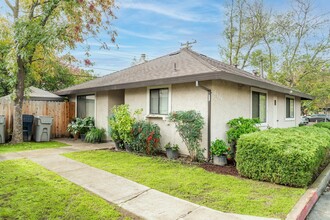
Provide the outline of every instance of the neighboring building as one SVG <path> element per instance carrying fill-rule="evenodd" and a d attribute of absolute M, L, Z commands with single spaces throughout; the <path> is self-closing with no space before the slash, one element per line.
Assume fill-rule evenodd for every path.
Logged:
<path fill-rule="evenodd" d="M 34 101 L 63 101 L 64 99 L 64 98 L 55 94 L 38 88 L 32 86 L 30 87 L 29 87 L 25 93 L 25 100 Z M 7 96 L 0 97 L 0 99 L 12 100 L 11 99 L 11 95 L 7 95 Z"/>
<path fill-rule="evenodd" d="M 129 104 L 132 110 L 143 108 L 143 117 L 159 125 L 161 129 L 162 144 L 169 142 L 184 145 L 177 132 L 173 123 L 169 122 L 167 116 L 171 111 L 188 110 L 193 109 L 199 111 L 205 119 L 205 126 L 203 130 L 203 137 L 202 146 L 206 148 L 208 144 L 208 133 L 211 140 L 218 138 L 226 139 L 225 133 L 228 129 L 226 123 L 231 119 L 239 117 L 252 118 L 260 118 L 262 128 L 271 127 L 290 127 L 297 126 L 300 121 L 300 114 L 301 100 L 310 100 L 311 96 L 267 80 L 185 48 L 179 51 L 151 60 L 94 80 L 56 92 L 60 95 L 68 96 L 71 101 L 77 102 L 77 116 L 83 117 L 88 116 L 95 116 L 97 127 L 108 128 L 108 117 L 111 113 L 111 109 L 114 105 Z M 208 117 L 210 117 L 210 123 L 208 128 Z M 182 153 L 187 153 L 184 149 Z"/>

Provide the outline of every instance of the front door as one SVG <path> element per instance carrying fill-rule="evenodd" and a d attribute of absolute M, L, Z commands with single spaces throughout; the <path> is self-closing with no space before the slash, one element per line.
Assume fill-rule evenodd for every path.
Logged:
<path fill-rule="evenodd" d="M 278 119 L 277 108 L 278 102 L 277 100 L 277 96 L 274 96 L 273 101 L 273 128 L 277 128 L 278 126 Z"/>

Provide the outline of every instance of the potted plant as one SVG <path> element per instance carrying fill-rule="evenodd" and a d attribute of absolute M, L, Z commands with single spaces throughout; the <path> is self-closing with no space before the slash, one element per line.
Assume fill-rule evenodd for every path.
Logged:
<path fill-rule="evenodd" d="M 179 156 L 179 146 L 177 144 L 171 145 L 170 141 L 169 144 L 168 142 L 165 146 L 167 158 L 172 159 L 177 159 Z"/>
<path fill-rule="evenodd" d="M 105 129 L 100 129 L 93 127 L 95 128 L 91 128 L 91 130 L 86 133 L 85 141 L 91 143 L 101 143 L 102 139 L 105 134 Z"/>
<path fill-rule="evenodd" d="M 229 148 L 224 141 L 219 139 L 217 139 L 211 143 L 211 147 L 210 149 L 211 153 L 213 156 L 213 163 L 217 165 L 223 166 L 227 164 L 227 155 L 230 150 L 230 146 Z"/>
<path fill-rule="evenodd" d="M 77 122 L 79 129 L 80 136 L 82 141 L 86 140 L 85 139 L 85 137 L 88 131 L 90 131 L 93 127 L 94 129 L 94 118 L 92 117 L 88 117 L 81 119 L 82 118 L 77 118 Z"/>
<path fill-rule="evenodd" d="M 77 140 L 79 136 L 79 127 L 76 121 L 76 119 L 73 120 L 69 123 L 67 127 L 67 131 L 74 137 L 74 140 Z"/>

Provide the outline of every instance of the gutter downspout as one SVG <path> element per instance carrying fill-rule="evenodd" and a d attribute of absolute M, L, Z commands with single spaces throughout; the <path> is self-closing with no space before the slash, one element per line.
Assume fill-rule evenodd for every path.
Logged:
<path fill-rule="evenodd" d="M 199 84 L 199 81 L 196 81 L 196 87 L 199 87 L 204 90 L 208 92 L 208 116 L 207 120 L 208 124 L 208 132 L 207 139 L 208 137 L 207 144 L 207 161 L 209 161 L 211 160 L 210 153 L 211 137 L 211 96 L 212 92 L 211 89 L 208 88 L 204 86 Z"/>

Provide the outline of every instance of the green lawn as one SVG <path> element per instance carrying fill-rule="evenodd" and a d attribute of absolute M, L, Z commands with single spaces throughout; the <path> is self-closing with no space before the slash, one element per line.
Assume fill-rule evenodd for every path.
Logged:
<path fill-rule="evenodd" d="M 40 149 L 49 148 L 57 148 L 67 146 L 69 145 L 63 143 L 54 141 L 49 141 L 51 142 L 25 142 L 17 144 L 0 144 L 0 154 L 4 153 L 13 152 L 23 151 L 30 150 Z"/>
<path fill-rule="evenodd" d="M 259 216 L 275 217 L 284 218 L 306 190 L 305 189 L 293 188 L 268 183 L 249 180 L 226 175 L 221 175 L 208 172 L 196 166 L 190 166 L 160 158 L 140 156 L 124 152 L 102 151 L 90 151 L 64 154 L 68 157 L 124 177 L 158 190 L 192 202 L 225 212 L 229 212 Z"/>
<path fill-rule="evenodd" d="M 75 185 L 55 174 L 32 162 L 24 159 L 18 160 L 11 160 L 0 162 L 0 219 L 87 219 L 123 219 L 124 217 L 115 207 L 109 204 L 104 200 L 94 195 Z"/>

